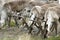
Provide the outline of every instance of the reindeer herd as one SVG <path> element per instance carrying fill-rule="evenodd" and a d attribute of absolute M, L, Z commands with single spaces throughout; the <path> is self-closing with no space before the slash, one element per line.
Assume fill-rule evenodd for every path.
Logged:
<path fill-rule="evenodd" d="M 43 3 L 45 4 L 41 3 L 40 3 L 32 1 L 12 1 L 14 2 L 9 2 L 4 4 L 2 8 L 0 8 L 0 28 L 2 28 L 5 23 L 7 26 L 8 27 L 10 27 L 10 23 L 12 18 L 14 19 L 16 25 L 15 26 L 19 28 L 19 26 L 20 26 L 18 22 L 20 22 L 17 20 L 23 20 L 21 21 L 23 25 L 21 25 L 25 27 L 30 31 L 27 33 L 31 33 L 33 29 L 34 25 L 35 26 L 37 27 L 39 31 L 36 33 L 39 34 L 40 33 L 44 38 L 48 37 L 51 31 L 52 32 L 55 28 L 55 33 L 57 36 L 57 30 L 58 24 L 60 21 L 60 4 L 56 3 Z"/>

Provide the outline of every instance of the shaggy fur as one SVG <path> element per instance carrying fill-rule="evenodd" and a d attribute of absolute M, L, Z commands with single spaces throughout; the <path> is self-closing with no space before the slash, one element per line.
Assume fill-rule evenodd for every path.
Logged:
<path fill-rule="evenodd" d="M 15 20 L 17 26 L 18 26 L 17 19 L 17 12 L 20 12 L 22 9 L 26 7 L 27 2 L 25 1 L 14 1 L 6 3 L 3 5 L 3 10 L 1 11 L 4 11 L 8 18 L 7 17 L 6 22 L 8 19 L 8 23 L 7 23 L 10 28 L 10 25 L 11 17 L 14 16 L 14 20 Z"/>
<path fill-rule="evenodd" d="M 55 28 L 55 32 L 57 36 L 57 27 L 58 23 L 60 20 L 60 13 L 59 9 L 60 11 L 60 6 L 54 6 L 56 7 L 52 7 L 48 8 L 48 9 L 45 14 L 45 18 L 47 22 L 48 28 L 47 27 L 48 33 L 48 35 L 51 31 L 52 30 L 54 30 Z M 52 29 L 52 28 L 53 28 L 54 29 Z"/>
<path fill-rule="evenodd" d="M 36 6 L 32 8 L 30 15 L 35 15 L 36 19 L 35 17 L 35 20 L 39 26 L 36 27 L 40 30 L 42 30 L 42 25 L 43 26 L 43 27 L 44 30 L 46 30 L 46 29 L 44 29 L 45 27 L 43 23 L 43 21 L 45 17 L 44 17 L 46 10 L 50 7 L 57 6 L 59 4 L 51 3 L 52 4 L 47 4 L 40 6 Z M 33 18 L 33 17 L 32 16 L 32 18 Z M 38 33 L 39 33 L 39 32 L 38 31 Z M 45 33 L 44 32 L 44 34 L 45 34 Z"/>

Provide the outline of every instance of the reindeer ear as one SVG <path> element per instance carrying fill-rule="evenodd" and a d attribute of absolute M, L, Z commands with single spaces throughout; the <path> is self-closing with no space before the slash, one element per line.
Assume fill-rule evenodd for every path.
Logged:
<path fill-rule="evenodd" d="M 58 21 L 60 22 L 60 16 Z"/>

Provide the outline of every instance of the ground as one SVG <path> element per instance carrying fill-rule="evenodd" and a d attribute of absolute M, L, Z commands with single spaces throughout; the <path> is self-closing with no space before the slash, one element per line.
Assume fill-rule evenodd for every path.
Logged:
<path fill-rule="evenodd" d="M 12 28 L 8 28 L 2 29 L 0 31 L 0 40 L 60 40 L 60 36 L 56 37 L 52 36 L 52 37 L 46 39 L 42 39 L 39 34 L 37 37 L 37 35 L 33 35 L 29 34 L 26 32 L 25 31 L 27 30 L 23 31 L 22 32 L 21 28 L 15 27 L 10 27 Z"/>

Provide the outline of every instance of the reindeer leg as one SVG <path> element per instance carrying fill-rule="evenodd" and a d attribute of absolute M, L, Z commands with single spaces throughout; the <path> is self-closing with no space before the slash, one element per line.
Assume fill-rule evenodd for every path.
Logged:
<path fill-rule="evenodd" d="M 34 24 L 34 20 L 33 22 L 30 26 L 29 28 L 29 32 L 30 34 L 33 29 L 32 26 Z"/>
<path fill-rule="evenodd" d="M 6 26 L 8 22 L 8 18 L 6 18 L 5 22 L 5 26 Z"/>
<path fill-rule="evenodd" d="M 25 20 L 24 19 L 23 17 L 23 24 L 25 24 L 24 28 L 27 27 L 25 28 L 29 29 L 29 27 Z"/>
<path fill-rule="evenodd" d="M 43 36 L 43 38 L 47 38 L 47 32 L 48 34 L 47 27 L 46 23 L 45 21 L 44 30 L 43 29 L 41 33 Z M 43 33 L 42 34 L 42 32 L 43 32 Z"/>
<path fill-rule="evenodd" d="M 53 22 L 52 31 L 55 29 L 55 35 L 57 35 L 57 22 Z"/>
<path fill-rule="evenodd" d="M 51 29 L 50 27 L 51 33 L 54 29 L 54 24 L 53 22 Z"/>
<path fill-rule="evenodd" d="M 11 17 L 8 17 L 8 27 L 10 27 Z"/>
<path fill-rule="evenodd" d="M 33 29 L 32 27 L 34 23 L 35 22 L 33 21 L 29 28 L 29 32 L 30 34 Z M 35 16 L 34 20 L 37 18 Z"/>
<path fill-rule="evenodd" d="M 55 27 L 55 32 L 57 36 L 57 27 Z"/>
<path fill-rule="evenodd" d="M 16 26 L 19 28 L 19 23 L 18 25 L 17 17 L 14 18 Z"/>
<path fill-rule="evenodd" d="M 57 25 L 56 23 L 54 29 L 55 27 L 55 32 L 57 36 Z"/>

